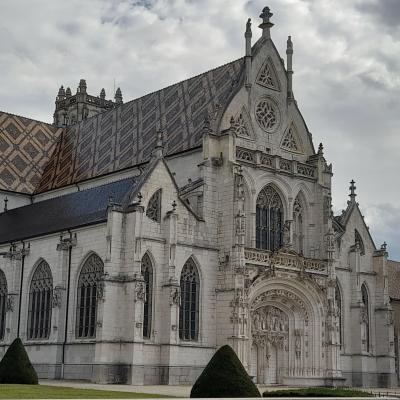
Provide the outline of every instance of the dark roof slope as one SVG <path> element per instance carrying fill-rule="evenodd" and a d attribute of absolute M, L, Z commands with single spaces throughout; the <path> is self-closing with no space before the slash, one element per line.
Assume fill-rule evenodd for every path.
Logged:
<path fill-rule="evenodd" d="M 39 183 L 45 168 L 55 148 L 57 141 L 61 134 L 62 129 L 46 123 L 0 111 L 0 189 L 23 193 L 32 194 Z"/>
<path fill-rule="evenodd" d="M 85 190 L 46 200 L 26 206 L 10 210 L 4 213 L 0 214 L 0 243 L 4 243 L 31 238 L 40 235 L 63 231 L 69 229 L 101 222 L 106 220 L 107 207 L 110 200 L 117 203 L 121 203 L 127 193 L 133 190 L 137 182 L 137 178 L 128 178 L 122 180 Z"/>
<path fill-rule="evenodd" d="M 222 110 L 227 104 L 235 88 L 239 86 L 243 68 L 243 58 L 242 58 L 212 70 L 127 103 L 67 128 L 57 146 L 46 168 L 36 192 L 42 192 L 133 166 L 148 160 L 157 140 L 157 130 L 162 129 L 165 133 L 164 142 L 166 155 L 193 148 L 201 144 L 203 123 L 206 115 L 214 116 L 217 109 Z"/>

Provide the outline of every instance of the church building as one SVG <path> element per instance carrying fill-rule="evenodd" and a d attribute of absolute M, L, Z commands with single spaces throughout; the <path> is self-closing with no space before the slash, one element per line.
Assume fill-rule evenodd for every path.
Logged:
<path fill-rule="evenodd" d="M 351 181 L 347 209 L 334 216 L 331 205 L 333 167 L 325 158 L 322 143 L 316 148 L 293 93 L 293 44 L 289 35 L 285 60 L 281 58 L 271 38 L 272 14 L 267 6 L 262 10 L 259 37 L 253 44 L 250 18 L 246 24 L 243 56 L 229 63 L 126 103 L 119 88 L 113 100 L 107 100 L 104 88 L 97 97 L 88 94 L 86 81 L 81 79 L 76 95 L 62 86 L 57 94 L 53 125 L 0 111 L 0 358 L 14 339 L 20 337 L 40 378 L 63 379 L 84 379 L 102 383 L 157 384 L 192 384 L 220 345 L 230 344 L 255 382 L 262 385 L 397 386 L 399 365 L 398 324 L 400 320 L 400 263 L 389 261 L 386 244 L 376 247 L 356 201 L 356 182 Z"/>

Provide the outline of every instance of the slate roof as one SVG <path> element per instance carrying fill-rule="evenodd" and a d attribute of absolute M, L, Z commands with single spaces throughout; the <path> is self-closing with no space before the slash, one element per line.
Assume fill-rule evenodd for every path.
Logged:
<path fill-rule="evenodd" d="M 56 143 L 61 134 L 62 129 L 46 123 L 7 113 L 0 111 L 0 189 L 23 193 L 32 194 L 39 183 L 45 167 L 49 160 L 55 148 Z"/>
<path fill-rule="evenodd" d="M 400 300 L 400 262 L 389 260 L 387 261 L 389 292 L 389 296 L 393 299 Z"/>
<path fill-rule="evenodd" d="M 106 220 L 107 207 L 110 199 L 114 202 L 121 203 L 126 195 L 136 188 L 137 182 L 137 178 L 128 178 L 122 180 L 89 189 L 42 201 L 8 211 L 0 214 L 0 244 L 20 240 L 26 239 L 45 234 L 58 232 L 73 228 L 102 222 Z"/>
<path fill-rule="evenodd" d="M 63 134 L 45 170 L 36 192 L 43 192 L 133 166 L 148 160 L 155 145 L 157 130 L 162 129 L 165 133 L 164 142 L 166 155 L 175 153 L 201 145 L 203 123 L 206 115 L 214 116 L 217 110 L 223 110 L 241 81 L 244 63 L 242 58 L 212 70 L 124 104 L 119 107 L 90 118 L 67 128 Z"/>

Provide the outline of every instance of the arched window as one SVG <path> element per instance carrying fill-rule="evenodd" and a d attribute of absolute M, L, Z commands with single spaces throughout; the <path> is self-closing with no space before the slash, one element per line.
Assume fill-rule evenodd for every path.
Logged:
<path fill-rule="evenodd" d="M 46 261 L 42 260 L 37 266 L 32 278 L 29 293 L 28 320 L 28 339 L 45 339 L 49 337 L 51 328 L 52 296 L 53 286 L 52 274 L 49 266 Z"/>
<path fill-rule="evenodd" d="M 338 315 L 339 327 L 339 338 L 340 348 L 344 347 L 343 346 L 343 333 L 342 328 L 343 330 L 342 315 L 342 298 L 341 293 L 338 282 L 336 282 L 335 293 L 335 301 Z"/>
<path fill-rule="evenodd" d="M 370 349 L 370 338 L 369 315 L 369 301 L 367 289 L 364 283 L 361 287 L 362 308 L 361 311 L 362 333 L 362 348 L 363 350 L 368 352 Z"/>
<path fill-rule="evenodd" d="M 152 314 L 152 303 L 153 281 L 153 269 L 151 261 L 149 255 L 145 254 L 142 259 L 141 266 L 141 272 L 145 282 L 145 298 L 144 305 L 143 328 L 143 338 L 150 338 L 151 334 Z"/>
<path fill-rule="evenodd" d="M 293 237 L 294 247 L 297 252 L 302 255 L 304 251 L 304 237 L 303 216 L 304 214 L 302 204 L 298 196 L 297 196 L 294 203 L 293 210 Z"/>
<path fill-rule="evenodd" d="M 275 189 L 272 186 L 268 185 L 262 189 L 257 199 L 256 212 L 256 247 L 258 248 L 270 250 L 275 250 L 282 246 L 283 213 L 283 207 L 281 199 Z"/>
<path fill-rule="evenodd" d="M 0 272 L 0 340 L 3 340 L 4 338 L 5 331 L 6 315 L 7 308 L 6 307 L 8 291 L 6 278 L 4 273 L 1 269 Z"/>
<path fill-rule="evenodd" d="M 99 283 L 102 278 L 104 270 L 104 266 L 102 261 L 96 254 L 92 254 L 85 262 L 79 275 L 77 295 L 77 309 L 76 316 L 77 320 L 76 325 L 76 336 L 79 338 L 92 338 L 96 336 L 97 312 L 97 300 L 100 292 Z"/>
<path fill-rule="evenodd" d="M 185 264 L 181 272 L 180 285 L 180 299 L 179 322 L 179 337 L 183 340 L 198 340 L 199 324 L 199 304 L 200 282 L 197 268 L 192 258 L 190 258 Z"/>
<path fill-rule="evenodd" d="M 360 255 L 364 255 L 365 253 L 365 249 L 363 241 L 359 233 L 355 228 L 355 233 L 354 231 L 355 237 L 355 245 L 359 247 L 360 253 Z"/>
<path fill-rule="evenodd" d="M 152 195 L 148 203 L 148 205 L 146 211 L 146 216 L 152 220 L 156 222 L 160 222 L 161 220 L 161 189 L 159 189 Z"/>

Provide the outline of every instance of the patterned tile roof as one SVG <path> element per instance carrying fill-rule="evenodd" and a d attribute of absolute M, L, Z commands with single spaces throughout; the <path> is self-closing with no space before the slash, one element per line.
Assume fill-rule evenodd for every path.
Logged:
<path fill-rule="evenodd" d="M 389 260 L 387 262 L 388 272 L 389 294 L 392 299 L 395 299 L 400 300 L 400 262 Z"/>
<path fill-rule="evenodd" d="M 67 128 L 48 163 L 36 192 L 42 192 L 133 166 L 148 160 L 155 145 L 157 130 L 162 129 L 165 133 L 164 141 L 166 155 L 189 149 L 201 144 L 202 128 L 206 114 L 213 115 L 219 105 L 221 110 L 226 105 L 235 87 L 240 82 L 243 63 L 242 58 L 212 70 L 124 104 L 114 109 L 83 121 Z"/>
<path fill-rule="evenodd" d="M 0 111 L 0 189 L 31 194 L 38 185 L 46 165 L 50 159 L 56 144 L 57 140 L 61 134 L 62 129 L 49 124 L 18 116 Z"/>

